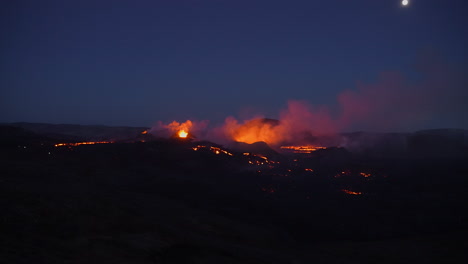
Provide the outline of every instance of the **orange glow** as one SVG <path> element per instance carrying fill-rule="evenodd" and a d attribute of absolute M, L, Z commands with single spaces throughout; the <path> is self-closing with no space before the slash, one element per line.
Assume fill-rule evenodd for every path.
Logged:
<path fill-rule="evenodd" d="M 114 142 L 103 141 L 100 141 L 96 142 L 84 142 L 68 143 L 59 143 L 54 145 L 55 147 L 70 146 L 88 145 L 99 144 L 113 143 Z"/>
<path fill-rule="evenodd" d="M 221 153 L 231 156 L 233 156 L 233 154 L 227 151 L 220 148 L 214 147 L 210 147 L 210 149 L 213 153 L 217 154 L 221 154 Z"/>
<path fill-rule="evenodd" d="M 164 127 L 168 129 L 171 132 L 177 137 L 184 139 L 189 137 L 190 131 L 193 125 L 192 121 L 188 120 L 186 122 L 180 123 L 176 121 L 174 121 L 171 123 L 167 125 L 164 125 Z"/>
<path fill-rule="evenodd" d="M 142 132 L 140 133 L 142 134 L 147 134 L 149 132 L 146 130 Z"/>
<path fill-rule="evenodd" d="M 307 145 L 305 146 L 281 146 L 280 148 L 284 150 L 289 150 L 294 152 L 295 153 L 302 153 L 304 154 L 311 153 L 314 151 L 316 151 L 322 149 L 326 149 L 326 147 L 325 147 Z"/>
<path fill-rule="evenodd" d="M 184 130 L 180 130 L 179 132 L 178 130 L 178 136 L 181 138 L 187 138 L 188 134 L 189 133 Z"/>
<path fill-rule="evenodd" d="M 313 169 L 307 168 L 303 169 L 306 171 L 313 172 Z"/>
<path fill-rule="evenodd" d="M 269 119 L 258 115 L 253 117 L 253 119 L 243 120 L 238 120 L 233 117 L 226 118 L 223 128 L 225 135 L 229 138 L 235 141 L 251 144 L 257 142 L 264 142 L 274 148 L 286 143 L 291 144 L 298 144 L 311 143 L 311 138 L 319 137 L 336 133 L 339 123 L 331 118 L 327 108 L 321 107 L 313 107 L 302 101 L 298 101 L 290 100 L 287 107 L 279 112 L 278 119 Z"/>
<path fill-rule="evenodd" d="M 238 121 L 231 117 L 226 119 L 226 123 L 224 128 L 227 135 L 228 135 L 234 140 L 238 142 L 242 142 L 250 144 L 262 141 L 268 143 L 266 144 L 274 145 L 278 143 L 283 140 L 282 135 L 282 131 L 278 130 L 278 121 L 267 119 L 262 118 L 249 120 L 243 123 L 238 123 Z"/>
<path fill-rule="evenodd" d="M 367 173 L 361 172 L 360 175 L 366 178 L 373 176 L 369 173 Z"/>
<path fill-rule="evenodd" d="M 221 154 L 230 155 L 228 156 L 233 156 L 233 154 L 223 149 L 216 147 L 208 147 L 203 145 L 199 145 L 195 147 L 192 147 L 193 150 L 196 151 L 203 149 L 208 149 L 212 152 L 218 155 Z"/>
<path fill-rule="evenodd" d="M 360 192 L 357 192 L 345 189 L 342 189 L 341 191 L 347 194 L 352 195 L 361 195 L 364 193 Z"/>

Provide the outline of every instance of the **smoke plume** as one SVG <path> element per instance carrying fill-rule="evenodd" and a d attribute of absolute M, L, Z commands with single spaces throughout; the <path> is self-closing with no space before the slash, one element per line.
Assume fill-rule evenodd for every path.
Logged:
<path fill-rule="evenodd" d="M 468 124 L 465 116 L 468 112 L 468 84 L 466 71 L 457 70 L 445 63 L 437 56 L 430 54 L 422 57 L 416 65 L 420 75 L 420 81 L 412 81 L 399 72 L 382 72 L 375 83 L 358 83 L 356 89 L 346 90 L 338 94 L 336 108 L 324 106 L 313 106 L 304 101 L 289 100 L 287 108 L 280 111 L 278 122 L 273 122 L 269 119 L 255 118 L 244 121 L 240 121 L 231 116 L 227 118 L 224 125 L 224 132 L 227 137 L 237 141 L 252 143 L 258 141 L 264 141 L 271 145 L 290 143 L 301 144 L 322 141 L 327 137 L 331 138 L 339 132 L 361 130 L 377 132 L 401 132 L 427 128 L 450 127 L 468 128 Z"/>
<path fill-rule="evenodd" d="M 374 83 L 367 83 L 359 82 L 355 89 L 345 90 L 337 95 L 335 106 L 312 106 L 305 100 L 292 100 L 288 101 L 287 107 L 279 112 L 277 120 L 257 116 L 246 120 L 238 120 L 232 116 L 226 118 L 223 125 L 207 129 L 208 122 L 193 122 L 188 120 L 184 123 L 173 122 L 167 125 L 160 122 L 153 130 L 161 134 L 163 130 L 170 134 L 184 127 L 200 139 L 205 139 L 221 143 L 225 143 L 231 140 L 248 143 L 263 141 L 272 146 L 277 146 L 281 144 L 318 144 L 322 145 L 335 144 L 338 133 L 360 130 L 375 132 L 404 132 L 427 128 L 448 127 L 468 128 L 467 118 L 465 116 L 468 112 L 468 75 L 466 70 L 458 70 L 454 67 L 449 65 L 434 54 L 425 54 L 416 64 L 416 68 L 420 76 L 409 78 L 399 72 L 382 72 Z"/>

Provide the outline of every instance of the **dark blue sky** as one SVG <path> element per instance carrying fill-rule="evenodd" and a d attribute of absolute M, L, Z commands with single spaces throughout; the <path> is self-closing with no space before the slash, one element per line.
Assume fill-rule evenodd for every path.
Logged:
<path fill-rule="evenodd" d="M 397 71 L 413 82 L 420 78 L 415 68 L 419 57 L 427 50 L 435 51 L 455 68 L 463 68 L 468 60 L 468 4 L 466 0 L 410 0 L 410 6 L 403 8 L 398 0 L 257 1 L 201 0 L 102 1 L 3 1 L 1 9 L 0 26 L 2 34 L 0 45 L 0 85 L 1 91 L 0 122 L 37 122 L 149 126 L 159 120 L 166 121 L 192 119 L 221 121 L 228 115 L 238 115 L 250 111 L 274 117 L 289 99 L 302 99 L 314 104 L 335 105 L 337 96 L 345 89 L 355 89 L 358 82 L 370 83 L 377 82 L 380 72 Z M 461 119 L 430 120 L 434 126 L 462 127 L 467 124 Z M 458 115 L 467 108 L 457 107 Z"/>

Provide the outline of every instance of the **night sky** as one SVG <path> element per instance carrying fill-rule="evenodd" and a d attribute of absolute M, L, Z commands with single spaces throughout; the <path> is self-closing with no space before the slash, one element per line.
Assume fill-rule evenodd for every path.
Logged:
<path fill-rule="evenodd" d="M 421 112 L 413 126 L 394 125 L 384 129 L 396 130 L 448 127 L 467 128 L 468 100 L 466 83 L 468 55 L 468 0 L 410 0 L 408 7 L 402 7 L 400 0 L 255 1 L 205 0 L 95 1 L 24 1 L 2 1 L 0 11 L 0 28 L 2 33 L 0 45 L 0 122 L 32 122 L 150 126 L 160 120 L 165 122 L 190 119 L 222 122 L 225 117 L 232 115 L 242 119 L 258 113 L 275 119 L 290 100 L 302 100 L 313 106 L 327 107 L 333 115 L 340 115 L 340 99 L 344 94 L 357 93 L 356 97 L 392 105 L 398 115 L 388 107 L 383 110 L 367 109 L 380 115 L 371 118 L 367 115 L 347 129 L 370 129 L 376 118 L 384 119 L 388 115 L 399 121 L 405 110 L 414 112 L 411 107 L 399 107 L 417 101 Z M 363 97 L 359 91 L 363 86 L 368 94 Z M 400 80 L 395 89 L 392 82 L 395 78 Z M 385 78 L 389 72 L 398 77 Z"/>

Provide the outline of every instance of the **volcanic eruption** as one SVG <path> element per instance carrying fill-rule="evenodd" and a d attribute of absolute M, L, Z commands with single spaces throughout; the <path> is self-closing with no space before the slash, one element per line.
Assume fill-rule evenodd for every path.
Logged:
<path fill-rule="evenodd" d="M 172 121 L 171 123 L 167 124 L 160 122 L 154 127 L 149 131 L 149 133 L 158 137 L 166 138 L 170 138 L 182 140 L 191 140 L 195 138 L 193 131 L 199 131 L 200 125 L 199 123 L 192 122 L 191 120 L 187 120 L 184 122 Z"/>
<path fill-rule="evenodd" d="M 179 138 L 187 138 L 188 134 L 188 132 L 186 130 L 182 129 L 178 131 L 177 134 Z"/>

